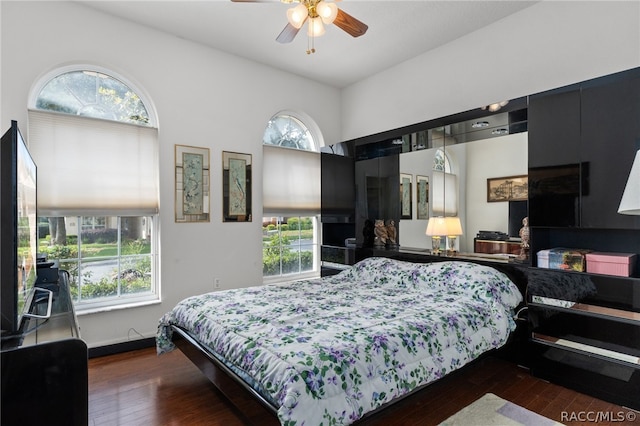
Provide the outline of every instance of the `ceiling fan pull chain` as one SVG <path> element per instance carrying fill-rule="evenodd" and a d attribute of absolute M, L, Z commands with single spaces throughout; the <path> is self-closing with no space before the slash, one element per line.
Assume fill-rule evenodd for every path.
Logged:
<path fill-rule="evenodd" d="M 306 51 L 307 54 L 310 54 L 315 53 L 314 37 L 313 36 L 309 36 L 308 39 L 308 47 Z"/>

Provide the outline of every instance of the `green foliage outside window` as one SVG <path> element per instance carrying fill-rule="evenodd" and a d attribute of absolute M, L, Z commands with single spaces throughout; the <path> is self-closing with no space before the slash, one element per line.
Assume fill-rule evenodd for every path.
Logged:
<path fill-rule="evenodd" d="M 70 275 L 70 290 L 74 301 L 97 299 L 152 291 L 152 268 L 151 245 L 149 239 L 132 238 L 132 235 L 138 235 L 138 231 L 129 232 L 139 221 L 132 218 L 122 218 L 123 228 L 118 239 L 118 229 L 105 227 L 82 229 L 79 245 L 76 235 L 64 237 L 65 244 L 55 244 L 56 239 L 48 232 L 40 238 L 39 252 L 46 254 L 48 259 L 58 261 L 60 268 L 66 270 Z M 103 267 L 99 277 L 94 277 L 93 266 L 103 264 L 109 261 L 111 266 Z"/>
<path fill-rule="evenodd" d="M 269 276 L 283 274 L 297 273 L 301 271 L 311 270 L 313 266 L 313 251 L 294 251 L 289 247 L 290 239 L 286 236 L 282 234 L 275 234 L 270 237 L 263 251 L 263 276 Z"/>

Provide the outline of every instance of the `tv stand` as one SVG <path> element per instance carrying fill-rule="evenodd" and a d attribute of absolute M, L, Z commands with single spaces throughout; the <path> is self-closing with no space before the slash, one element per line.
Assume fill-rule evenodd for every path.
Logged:
<path fill-rule="evenodd" d="M 2 341 L 1 360 L 2 377 L 1 400 L 1 425 L 54 425 L 86 426 L 88 422 L 88 353 L 86 343 L 80 339 L 80 333 L 75 314 L 69 289 L 68 272 L 60 270 L 57 283 L 49 282 L 46 287 L 54 286 L 58 289 L 47 295 L 47 303 L 33 303 L 29 317 L 24 318 L 21 335 Z"/>

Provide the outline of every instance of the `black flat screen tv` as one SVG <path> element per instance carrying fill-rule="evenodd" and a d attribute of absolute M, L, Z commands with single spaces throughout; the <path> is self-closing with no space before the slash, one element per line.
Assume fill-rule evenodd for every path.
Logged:
<path fill-rule="evenodd" d="M 36 260 L 38 243 L 37 238 L 37 167 L 18 128 L 17 122 L 12 120 L 10 129 L 2 136 L 0 143 L 0 194 L 2 202 L 0 209 L 0 311 L 2 336 L 21 333 L 22 317 L 30 308 L 34 293 L 37 274 Z"/>

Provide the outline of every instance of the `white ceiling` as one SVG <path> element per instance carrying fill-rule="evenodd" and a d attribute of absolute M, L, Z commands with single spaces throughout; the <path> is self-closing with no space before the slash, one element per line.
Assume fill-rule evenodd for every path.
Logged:
<path fill-rule="evenodd" d="M 462 1 L 380 1 L 346 0 L 337 4 L 341 9 L 369 26 L 367 33 L 355 39 L 334 25 L 327 26 L 326 34 L 315 40 L 316 53 L 308 55 L 306 31 L 301 30 L 291 44 L 279 44 L 275 39 L 287 23 L 286 11 L 290 6 L 277 0 L 257 2 L 233 2 L 229 0 L 201 0 L 161 1 L 147 0 L 113 1 L 77 0 L 89 7 L 242 57 L 340 88 L 344 87 L 472 32 L 532 5 L 537 1 L 480 0 Z"/>

